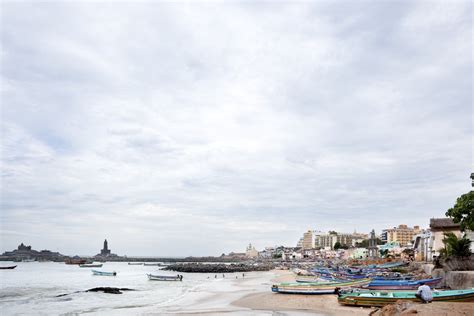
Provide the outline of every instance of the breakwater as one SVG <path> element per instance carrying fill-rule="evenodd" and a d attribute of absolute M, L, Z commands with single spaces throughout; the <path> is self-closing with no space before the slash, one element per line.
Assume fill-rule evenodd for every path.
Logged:
<path fill-rule="evenodd" d="M 192 273 L 228 273 L 239 272 L 262 271 L 268 271 L 274 268 L 272 264 L 248 264 L 244 263 L 234 264 L 215 264 L 193 263 L 180 263 L 170 265 L 163 269 L 164 270 Z"/>

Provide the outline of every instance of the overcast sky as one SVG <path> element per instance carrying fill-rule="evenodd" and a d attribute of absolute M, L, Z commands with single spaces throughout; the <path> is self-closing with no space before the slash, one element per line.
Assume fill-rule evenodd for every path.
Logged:
<path fill-rule="evenodd" d="M 281 244 L 293 246 L 306 229 L 369 232 L 402 224 L 428 226 L 430 217 L 442 217 L 459 195 L 469 191 L 472 166 L 472 6 L 470 1 L 436 2 L 397 1 L 293 3 L 271 2 L 194 3 L 42 2 L 2 2 L 1 31 L 2 170 L 1 189 L 1 251 L 14 249 L 21 241 L 37 249 L 49 249 L 66 254 L 97 254 L 105 237 L 116 254 L 169 256 L 212 255 L 243 250 L 250 241 L 258 248 Z"/>

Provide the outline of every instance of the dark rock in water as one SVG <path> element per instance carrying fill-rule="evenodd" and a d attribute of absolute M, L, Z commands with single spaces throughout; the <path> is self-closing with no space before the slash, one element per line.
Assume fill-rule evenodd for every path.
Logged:
<path fill-rule="evenodd" d="M 239 272 L 262 271 L 267 271 L 272 270 L 273 266 L 269 264 L 260 265 L 242 263 L 238 264 L 228 264 L 230 265 L 222 264 L 213 264 L 191 263 L 186 263 L 182 264 L 176 264 L 170 265 L 162 270 L 168 270 L 180 272 L 197 273 L 228 273 Z"/>
<path fill-rule="evenodd" d="M 104 287 L 97 287 L 84 291 L 87 292 L 102 292 L 110 294 L 122 294 L 121 290 L 122 291 L 133 291 L 133 289 L 126 288 L 122 288 Z"/>
<path fill-rule="evenodd" d="M 97 287 L 95 288 L 89 289 L 85 291 L 77 291 L 72 293 L 64 294 L 57 295 L 56 297 L 61 297 L 72 294 L 84 292 L 101 292 L 111 294 L 122 294 L 122 291 L 134 291 L 134 289 L 124 288 L 104 287 Z"/>

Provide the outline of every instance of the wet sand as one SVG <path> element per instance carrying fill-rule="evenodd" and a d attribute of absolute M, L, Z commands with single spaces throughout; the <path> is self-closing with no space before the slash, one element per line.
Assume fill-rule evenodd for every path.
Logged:
<path fill-rule="evenodd" d="M 255 311 L 263 310 L 270 311 L 279 311 L 310 312 L 314 314 L 323 315 L 367 315 L 375 309 L 367 308 L 354 308 L 340 305 L 337 301 L 337 295 L 294 295 L 273 293 L 269 291 L 250 294 L 233 302 L 232 305 L 242 307 L 248 308 Z M 295 278 L 293 273 L 285 270 L 274 270 L 276 277 L 270 281 L 274 283 L 285 282 L 294 282 Z"/>
<path fill-rule="evenodd" d="M 233 279 L 217 280 L 212 287 L 202 288 L 194 293 L 193 299 L 189 294 L 182 300 L 175 301 L 173 305 L 165 309 L 160 315 L 218 315 L 253 316 L 260 315 L 265 316 L 269 315 L 288 316 L 303 316 L 364 315 L 368 315 L 372 309 L 351 308 L 339 305 L 335 295 L 285 295 L 271 292 L 271 285 L 280 282 L 289 282 L 294 281 L 294 274 L 286 270 L 274 270 L 270 272 L 258 273 L 250 273 L 244 278 Z"/>

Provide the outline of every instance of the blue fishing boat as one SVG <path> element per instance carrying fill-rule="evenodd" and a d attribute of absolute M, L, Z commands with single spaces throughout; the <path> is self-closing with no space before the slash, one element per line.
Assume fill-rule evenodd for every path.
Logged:
<path fill-rule="evenodd" d="M 437 285 L 441 280 L 443 278 L 430 278 L 432 279 L 414 280 L 373 280 L 366 286 L 364 288 L 375 290 L 403 290 L 416 289 L 422 284 L 429 285 L 427 286 L 433 287 Z"/>
<path fill-rule="evenodd" d="M 117 274 L 117 272 L 113 271 L 114 272 L 110 272 L 95 270 L 91 270 L 93 274 L 93 275 L 106 276 L 116 276 Z"/>

